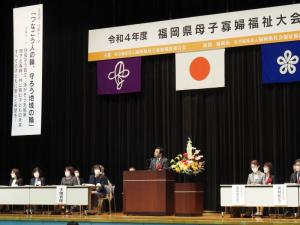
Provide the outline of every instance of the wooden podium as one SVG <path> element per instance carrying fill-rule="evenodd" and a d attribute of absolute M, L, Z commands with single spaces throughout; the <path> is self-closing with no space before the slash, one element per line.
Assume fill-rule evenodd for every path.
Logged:
<path fill-rule="evenodd" d="M 123 171 L 123 210 L 125 214 L 138 215 L 169 215 L 173 214 L 174 210 L 174 181 L 173 174 L 168 171 L 157 171 L 142 170 L 138 171 Z"/>

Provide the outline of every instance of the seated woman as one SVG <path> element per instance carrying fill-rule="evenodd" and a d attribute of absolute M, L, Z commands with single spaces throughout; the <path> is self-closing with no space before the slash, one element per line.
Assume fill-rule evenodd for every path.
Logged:
<path fill-rule="evenodd" d="M 78 185 L 78 182 L 74 174 L 74 168 L 72 166 L 69 166 L 65 167 L 65 178 L 64 176 L 61 180 L 61 185 L 71 186 Z"/>
<path fill-rule="evenodd" d="M 271 162 L 268 162 L 264 163 L 264 168 L 263 166 L 264 174 L 265 175 L 263 180 L 263 184 L 268 185 L 274 184 L 275 182 L 275 176 L 273 174 L 272 168 L 272 164 Z"/>
<path fill-rule="evenodd" d="M 80 173 L 79 169 L 75 169 L 74 173 L 77 180 L 78 185 L 82 185 L 84 183 L 84 179 L 80 177 Z"/>
<path fill-rule="evenodd" d="M 23 186 L 23 179 L 22 179 L 20 174 L 20 170 L 16 168 L 13 168 L 11 171 L 11 178 L 9 184 L 9 186 Z"/>
<path fill-rule="evenodd" d="M 89 183 L 92 184 L 96 185 L 97 189 L 92 193 L 96 195 L 93 198 L 93 208 L 96 208 L 98 199 L 99 197 L 103 197 L 107 195 L 105 186 L 109 185 L 109 181 L 107 177 L 105 176 L 104 171 L 104 167 L 101 165 L 97 164 L 95 165 L 94 165 L 92 169 L 93 173 L 89 178 Z M 101 210 L 102 204 L 100 204 L 100 212 Z"/>
<path fill-rule="evenodd" d="M 42 175 L 42 171 L 39 167 L 35 167 L 32 172 L 32 178 L 30 180 L 30 185 L 33 186 L 39 187 L 40 186 L 45 186 L 45 179 Z M 43 209 L 43 207 L 39 207 L 34 205 L 29 205 L 26 210 L 26 214 L 32 214 L 40 208 L 41 209 Z"/>
<path fill-rule="evenodd" d="M 258 161 L 256 160 L 252 160 L 250 163 L 250 167 L 252 171 L 248 176 L 247 184 L 250 185 L 258 185 L 263 184 L 264 177 L 265 177 L 264 173 L 259 170 L 260 165 Z"/>
<path fill-rule="evenodd" d="M 11 178 L 9 182 L 9 186 L 14 187 L 23 186 L 23 179 L 22 179 L 20 174 L 20 170 L 16 168 L 13 168 L 11 171 L 10 176 L 11 174 Z M 1 207 L 0 205 L 0 210 L 2 211 L 9 212 L 11 210 L 9 206 L 7 205 L 2 205 Z"/>
<path fill-rule="evenodd" d="M 250 167 L 252 171 L 253 172 L 248 175 L 247 185 L 262 185 L 265 178 L 265 174 L 259 170 L 260 165 L 258 161 L 256 160 L 252 160 L 250 163 Z M 257 211 L 255 215 L 258 216 L 262 216 L 263 212 L 261 207 L 257 207 Z"/>
<path fill-rule="evenodd" d="M 30 185 L 35 186 L 45 186 L 45 179 L 42 175 L 42 171 L 39 167 L 35 167 L 32 172 L 32 176 L 33 176 L 30 181 Z"/>
<path fill-rule="evenodd" d="M 263 180 L 263 184 L 266 185 L 271 185 L 275 183 L 275 176 L 273 175 L 272 168 L 272 163 L 270 162 L 265 162 L 264 165 L 263 169 L 264 171 L 264 175 L 265 175 Z M 263 216 L 269 216 L 269 210 L 268 208 L 264 209 L 264 207 L 260 207 L 260 210 L 259 210 Z"/>
<path fill-rule="evenodd" d="M 66 166 L 65 169 L 65 178 L 64 176 L 61 180 L 61 185 L 71 186 L 78 185 L 79 185 L 79 184 L 76 177 L 75 178 L 74 168 L 71 166 Z M 65 213 L 68 214 L 72 212 L 74 210 L 75 206 L 71 206 L 70 210 L 70 212 L 68 208 L 65 209 Z M 62 210 L 63 209 L 66 207 L 62 206 Z"/>

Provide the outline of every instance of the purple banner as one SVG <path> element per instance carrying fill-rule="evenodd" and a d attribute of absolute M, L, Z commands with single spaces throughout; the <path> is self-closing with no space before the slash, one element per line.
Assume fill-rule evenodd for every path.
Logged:
<path fill-rule="evenodd" d="M 141 57 L 133 57 L 135 58 L 116 59 L 112 60 L 98 61 L 97 64 L 97 93 L 101 95 L 114 94 L 129 93 L 136 92 L 140 92 L 141 88 Z"/>

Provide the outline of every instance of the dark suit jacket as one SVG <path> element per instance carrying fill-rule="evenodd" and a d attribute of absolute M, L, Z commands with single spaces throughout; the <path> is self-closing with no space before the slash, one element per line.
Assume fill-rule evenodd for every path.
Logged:
<path fill-rule="evenodd" d="M 291 174 L 290 179 L 290 183 L 297 183 L 297 172 L 295 172 Z"/>
<path fill-rule="evenodd" d="M 159 163 L 158 161 L 159 167 L 160 169 L 164 169 L 165 170 L 169 169 L 169 166 L 168 159 L 164 157 L 162 157 L 161 159 L 160 157 Z M 153 170 L 152 171 L 158 170 L 156 164 L 156 163 L 158 159 L 156 158 L 152 158 L 149 166 L 149 170 Z"/>
<path fill-rule="evenodd" d="M 89 183 L 92 184 L 97 185 L 99 182 L 101 185 L 102 186 L 97 189 L 97 192 L 102 194 L 106 194 L 106 191 L 105 186 L 109 184 L 108 182 L 108 178 L 107 177 L 102 175 L 103 176 L 95 177 L 95 175 L 90 175 L 89 179 Z"/>
<path fill-rule="evenodd" d="M 41 177 L 42 178 L 38 178 L 38 182 L 39 180 L 41 182 L 41 186 L 45 186 L 45 178 Z M 31 183 L 29 184 L 34 186 L 35 184 L 35 182 L 36 178 L 31 178 L 30 182 Z"/>
<path fill-rule="evenodd" d="M 18 178 L 16 181 L 16 184 L 19 186 L 23 186 L 23 179 L 22 178 Z M 9 184 L 9 186 L 12 186 L 13 179 L 11 177 Z"/>

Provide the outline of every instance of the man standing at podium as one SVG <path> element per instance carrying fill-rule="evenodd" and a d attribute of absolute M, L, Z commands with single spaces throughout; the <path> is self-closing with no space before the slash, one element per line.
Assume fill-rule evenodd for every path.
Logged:
<path fill-rule="evenodd" d="M 150 164 L 149 169 L 153 171 L 158 171 L 165 170 L 169 169 L 168 159 L 165 157 L 164 156 L 164 149 L 160 147 L 157 147 L 154 151 L 154 158 L 152 158 Z"/>

